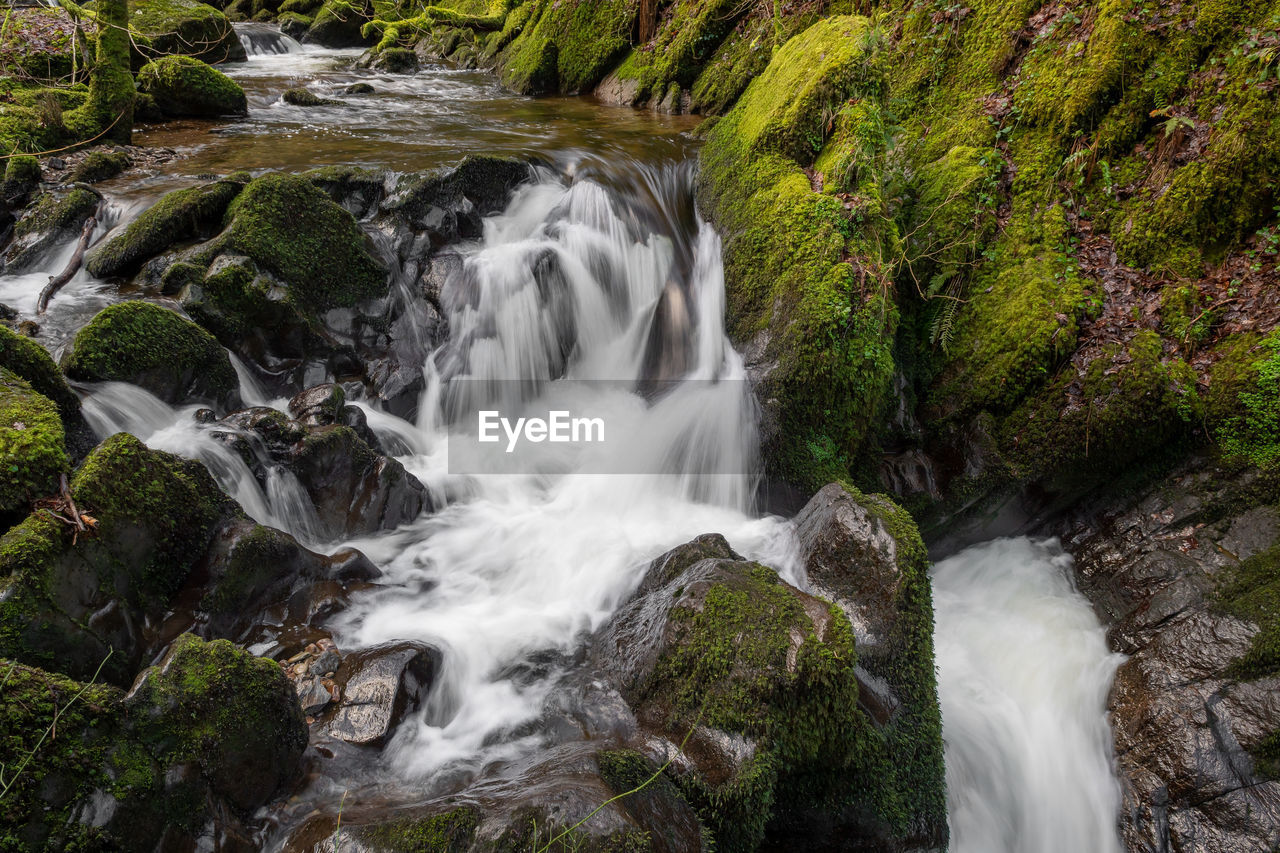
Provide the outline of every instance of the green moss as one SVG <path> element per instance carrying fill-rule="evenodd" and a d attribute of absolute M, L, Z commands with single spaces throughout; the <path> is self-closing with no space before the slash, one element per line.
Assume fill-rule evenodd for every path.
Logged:
<path fill-rule="evenodd" d="M 1273 781 L 1280 778 L 1280 729 L 1272 732 L 1250 751 L 1255 761 L 1255 772 L 1260 778 Z"/>
<path fill-rule="evenodd" d="M 82 106 L 65 116 L 65 129 L 76 140 L 112 141 L 127 144 L 131 141 L 135 87 L 130 68 L 129 0 L 98 0 L 95 11 L 98 29 L 95 61 L 91 75 L 88 97 Z"/>
<path fill-rule="evenodd" d="M 109 753 L 121 735 L 118 706 L 123 691 L 102 684 L 89 685 L 6 660 L 0 660 L 0 758 L 5 771 L 6 793 L 0 801 L 0 837 L 16 850 L 71 849 L 67 832 L 75 825 L 70 816 L 76 803 L 110 782 L 105 769 Z"/>
<path fill-rule="evenodd" d="M 0 365 L 28 382 L 35 391 L 52 401 L 57 407 L 59 415 L 66 421 L 80 416 L 80 400 L 67 384 L 61 372 L 46 349 L 31 339 L 16 333 L 6 327 L 0 326 Z"/>
<path fill-rule="evenodd" d="M 1259 630 L 1253 637 L 1248 651 L 1229 666 L 1228 675 L 1244 680 L 1253 680 L 1280 674 L 1280 546 L 1275 546 L 1251 557 L 1229 572 L 1225 574 L 1216 595 L 1217 604 L 1228 613 L 1258 624 Z"/>
<path fill-rule="evenodd" d="M 508 46 L 502 73 L 504 83 L 520 92 L 535 93 L 559 91 L 573 93 L 588 91 L 598 83 L 628 49 L 637 11 L 636 4 L 627 0 L 564 0 L 558 3 L 542 2 L 519 36 Z"/>
<path fill-rule="evenodd" d="M 722 114 L 735 102 L 752 80 L 766 68 L 772 55 L 775 33 L 770 21 L 760 20 L 750 26 L 734 32 L 728 37 L 702 69 L 690 86 L 690 108 L 692 112 L 710 115 Z M 656 80 L 648 84 L 650 88 L 661 83 Z"/>
<path fill-rule="evenodd" d="M 133 0 L 130 27 L 147 39 L 149 46 L 147 53 L 151 57 L 180 54 L 198 58 L 206 62 L 242 61 L 246 55 L 239 38 L 226 15 L 212 6 L 193 0 Z"/>
<path fill-rule="evenodd" d="M 1206 405 L 1206 419 L 1223 454 L 1267 469 L 1280 467 L 1280 332 L 1273 332 L 1260 339 L 1253 335 L 1242 335 L 1228 341 L 1223 356 L 1216 362 L 1212 371 Z"/>
<path fill-rule="evenodd" d="M 69 377 L 87 381 L 123 381 L 139 385 L 171 403 L 187 402 L 191 397 L 226 402 L 238 389 L 238 380 L 227 353 L 212 335 L 177 313 L 148 302 L 134 300 L 115 304 L 103 310 L 78 332 L 62 364 Z"/>
<path fill-rule="evenodd" d="M 326 311 L 334 307 L 351 306 L 386 292 L 386 275 L 366 248 L 364 236 L 353 217 L 303 177 L 291 175 L 270 175 L 254 180 L 232 204 L 228 211 L 230 247 L 254 259 L 261 266 L 276 274 L 289 285 L 289 299 L 307 313 Z"/>
<path fill-rule="evenodd" d="M 280 6 L 279 10 L 281 21 L 285 15 L 292 14 L 296 14 L 302 16 L 311 16 L 317 11 L 322 4 L 322 0 L 286 0 Z"/>
<path fill-rule="evenodd" d="M 68 473 L 69 463 L 65 448 L 63 426 L 54 403 L 33 390 L 30 384 L 9 370 L 0 369 L 0 513 L 7 514 L 23 511 L 33 499 L 56 492 L 59 474 Z"/>
<path fill-rule="evenodd" d="M 37 188 L 42 178 L 39 162 L 34 156 L 26 155 L 20 155 L 9 158 L 4 171 L 2 192 L 5 199 L 19 199 L 28 195 Z"/>
<path fill-rule="evenodd" d="M 371 35 L 367 36 L 362 34 L 362 27 L 373 18 L 373 7 L 366 2 L 351 3 L 346 0 L 327 0 L 315 14 L 313 23 L 307 32 L 305 40 L 331 47 L 348 47 L 373 44 L 374 39 Z"/>
<path fill-rule="evenodd" d="M 74 182 L 94 183 L 115 177 L 132 165 L 128 154 L 123 151 L 106 151 L 98 150 L 90 153 L 74 167 L 68 175 L 66 180 Z"/>
<path fill-rule="evenodd" d="M 17 238 L 33 234 L 78 230 L 89 216 L 93 215 L 101 200 L 101 196 L 90 188 L 76 187 L 62 195 L 48 194 L 42 195 L 34 207 L 15 227 L 14 233 Z"/>
<path fill-rule="evenodd" d="M 183 56 L 167 56 L 145 65 L 138 73 L 138 91 L 152 97 L 161 111 L 172 116 L 216 117 L 226 115 L 244 115 L 247 111 L 247 100 L 242 88 L 227 76 L 197 59 Z"/>
<path fill-rule="evenodd" d="M 396 853 L 463 853 L 471 849 L 471 844 L 480 821 L 480 813 L 473 807 L 464 806 L 420 820 L 405 820 L 382 824 L 372 827 L 357 827 L 350 831 L 361 842 L 376 850 L 396 851 Z"/>
<path fill-rule="evenodd" d="M 133 271 L 146 261 L 178 242 L 211 235 L 220 229 L 223 215 L 232 201 L 244 187 L 245 182 L 234 176 L 213 183 L 169 193 L 141 214 L 122 232 L 89 254 L 85 265 L 93 275 L 102 278 Z"/>

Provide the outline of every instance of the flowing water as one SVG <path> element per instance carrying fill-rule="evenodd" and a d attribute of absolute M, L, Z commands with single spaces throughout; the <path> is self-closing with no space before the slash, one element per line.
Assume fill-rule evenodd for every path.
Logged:
<path fill-rule="evenodd" d="M 154 447 L 199 458 L 249 515 L 321 550 L 357 546 L 385 572 L 376 589 L 357 597 L 333 626 L 339 647 L 349 650 L 390 640 L 423 640 L 444 651 L 443 671 L 427 708 L 400 726 L 365 788 L 316 783 L 284 822 L 387 795 L 387 779 L 397 779 L 419 800 L 451 788 L 540 742 L 538 721 L 555 680 L 557 654 L 567 655 L 630 594 L 651 558 L 703 532 L 721 532 L 739 552 L 776 567 L 792 583 L 804 583 L 789 521 L 754 511 L 757 423 L 741 360 L 725 337 L 720 239 L 694 211 L 691 123 L 567 98 L 527 99 L 504 92 L 488 74 L 432 66 L 408 76 L 357 69 L 353 52 L 307 49 L 256 24 L 241 29 L 251 60 L 226 69 L 249 93 L 250 114 L 237 122 L 172 124 L 138 133 L 139 144 L 172 147 L 180 155 L 161 172 L 104 185 L 109 207 L 100 232 L 120 226 L 161 193 L 203 174 L 353 164 L 415 171 L 455 162 L 467 151 L 538 154 L 549 164 L 485 225 L 483 238 L 459 249 L 465 260 L 443 294 L 451 335 L 423 364 L 427 385 L 412 423 L 360 401 L 378 438 L 428 487 L 440 509 L 394 531 L 347 542 L 325 541 L 306 496 L 288 471 L 275 470 L 260 484 L 240 457 L 194 420 L 194 406 L 176 410 L 134 386 L 110 383 L 84 389 L 86 417 L 100 434 L 126 429 Z M 981 546 L 938 564 L 935 573 L 939 659 L 954 848 L 963 851 L 1114 851 L 1117 801 L 1103 701 L 1115 666 L 1094 616 L 1068 578 L 1063 556 L 1049 545 L 1018 539 Z M 628 426 L 599 449 L 542 457 L 534 473 L 465 475 L 450 470 L 449 446 L 463 394 L 500 396 L 518 379 L 524 403 L 549 403 L 571 393 L 576 406 Z M 42 320 L 41 341 L 56 351 L 96 311 L 122 295 L 81 271 Z M 38 289 L 71 249 L 63 246 L 34 274 L 0 277 L 0 299 L 30 314 Z M 300 84 L 341 103 L 317 108 L 289 107 L 278 94 Z M 250 370 L 236 361 L 245 403 L 285 408 L 258 388 Z M 661 397 L 640 393 L 654 378 L 695 380 Z M 602 455 L 643 474 L 596 475 Z M 372 83 L 373 95 L 344 95 L 352 82 Z"/>

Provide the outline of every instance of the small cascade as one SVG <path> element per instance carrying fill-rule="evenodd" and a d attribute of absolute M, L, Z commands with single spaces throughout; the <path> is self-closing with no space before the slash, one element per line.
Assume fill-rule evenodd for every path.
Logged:
<path fill-rule="evenodd" d="M 307 50 L 302 44 L 274 27 L 264 24 L 250 22 L 233 24 L 244 48 L 249 57 L 279 56 L 289 54 L 303 53 Z"/>
<path fill-rule="evenodd" d="M 1071 559 L 1057 542 L 1021 538 L 995 541 L 975 546 L 935 565 L 933 575 L 939 690 L 943 721 L 951 850 L 957 853 L 1121 853 L 1116 823 L 1121 793 L 1112 763 L 1112 741 L 1105 701 L 1121 656 L 1110 652 L 1099 619 L 1071 581 Z"/>

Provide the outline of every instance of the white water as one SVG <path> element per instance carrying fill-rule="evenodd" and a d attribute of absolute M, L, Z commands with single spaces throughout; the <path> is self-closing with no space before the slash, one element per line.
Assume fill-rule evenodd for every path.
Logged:
<path fill-rule="evenodd" d="M 970 548 L 934 566 L 933 575 L 937 657 L 945 750 L 952 853 L 1121 853 L 1116 824 L 1121 792 L 1113 770 L 1111 733 L 1105 708 L 1107 693 L 1122 656 L 1109 652 L 1101 623 L 1070 579 L 1071 559 L 1056 542 L 1024 539 L 997 540 Z"/>

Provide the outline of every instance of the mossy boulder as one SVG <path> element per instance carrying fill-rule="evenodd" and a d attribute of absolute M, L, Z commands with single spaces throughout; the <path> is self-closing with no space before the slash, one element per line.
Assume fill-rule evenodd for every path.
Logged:
<path fill-rule="evenodd" d="M 223 641 L 208 643 L 183 634 L 158 666 L 147 670 L 129 694 L 106 684 L 88 683 L 1 659 L 0 761 L 14 770 L 0 815 L 0 834 L 15 841 L 14 850 L 143 850 L 174 844 L 190 848 L 210 828 L 241 838 L 245 820 L 295 774 L 307 737 L 294 690 L 276 663 L 253 656 Z"/>
<path fill-rule="evenodd" d="M 53 402 L 62 421 L 68 455 L 77 460 L 83 457 L 97 442 L 82 413 L 79 398 L 67 383 L 62 373 L 48 352 L 39 343 L 0 325 L 0 366 L 27 381 L 34 391 Z"/>
<path fill-rule="evenodd" d="M 245 50 L 229 19 L 218 8 L 193 0 L 135 0 L 131 5 L 130 27 L 147 40 L 146 53 L 152 57 L 172 55 L 190 56 L 211 64 L 243 61 L 247 58 Z"/>
<path fill-rule="evenodd" d="M 276 20 L 281 32 L 285 35 L 295 39 L 301 39 L 314 21 L 313 17 L 296 12 L 282 13 Z"/>
<path fill-rule="evenodd" d="M 38 187 L 42 178 L 42 172 L 37 158 L 30 155 L 18 155 L 12 157 L 7 161 L 3 176 L 3 184 L 0 190 L 4 201 L 9 204 L 21 206 Z"/>
<path fill-rule="evenodd" d="M 101 195 L 90 188 L 77 186 L 65 191 L 54 191 L 41 195 L 36 203 L 30 207 L 14 228 L 14 239 L 3 253 L 5 269 L 15 273 L 30 269 L 56 247 L 77 237 L 86 221 L 94 215 L 102 199 Z"/>
<path fill-rule="evenodd" d="M 319 314 L 337 307 L 349 307 L 386 293 L 386 274 L 367 249 L 366 238 L 353 217 L 302 176 L 275 174 L 253 180 L 231 205 L 227 213 L 228 227 L 226 249 L 248 256 L 289 286 L 288 299 L 307 313 Z"/>
<path fill-rule="evenodd" d="M 123 150 L 95 150 L 90 152 L 68 172 L 66 178 L 67 182 L 94 183 L 114 178 L 132 165 L 129 155 Z"/>
<path fill-rule="evenodd" d="M 85 267 L 94 275 L 102 278 L 133 272 L 146 261 L 178 242 L 211 236 L 221 230 L 223 214 L 248 180 L 247 176 L 234 175 L 216 182 L 169 193 L 141 214 L 121 232 L 90 252 Z"/>
<path fill-rule="evenodd" d="M 309 107 L 335 104 L 340 102 L 318 96 L 306 88 L 299 87 L 287 89 L 281 96 L 283 102 L 292 106 Z"/>
<path fill-rule="evenodd" d="M 116 434 L 93 450 L 72 477 L 69 490 L 79 510 L 96 520 L 94 530 L 82 533 L 45 510 L 34 512 L 0 539 L 0 655 L 86 679 L 101 668 L 102 679 L 127 686 L 148 648 L 140 626 L 162 614 L 206 549 L 219 522 L 241 515 L 238 507 L 218 488 L 202 464 L 148 449 L 129 434 Z"/>
<path fill-rule="evenodd" d="M 126 701 L 135 735 L 166 765 L 189 763 L 199 767 L 210 792 L 249 815 L 298 774 L 301 755 L 307 744 L 307 729 L 294 689 L 277 662 L 252 656 L 225 640 L 207 642 L 187 633 L 176 640 L 161 664 L 146 671 L 134 685 Z"/>
<path fill-rule="evenodd" d="M 71 378 L 87 381 L 121 381 L 138 385 L 173 405 L 202 400 L 228 408 L 238 401 L 238 379 L 225 350 L 207 331 L 173 311 L 148 302 L 133 300 L 107 307 L 79 331 L 63 360 L 64 369 Z"/>
<path fill-rule="evenodd" d="M 503 60 L 502 77 L 505 84 L 518 91 L 526 93 L 570 92 L 574 93 L 590 91 L 628 50 L 638 11 L 637 4 L 623 0 L 567 0 L 557 4 L 540 4 L 523 27 L 522 35 L 511 43 Z"/>
<path fill-rule="evenodd" d="M 242 115 L 247 114 L 247 100 L 242 88 L 228 77 L 200 60 L 184 56 L 167 56 L 149 63 L 140 70 L 137 75 L 138 91 L 153 98 L 158 108 L 166 115 L 178 117 L 211 117 Z"/>
<path fill-rule="evenodd" d="M 811 812 L 842 816 L 840 828 L 825 824 L 846 846 L 885 849 L 903 846 L 919 832 L 912 806 L 920 796 L 941 804 L 940 764 L 927 778 L 899 779 L 889 768 L 911 755 L 917 744 L 893 738 L 890 728 L 867 712 L 860 689 L 853 627 L 840 607 L 794 589 L 769 568 L 740 558 L 722 537 L 708 534 L 655 560 L 633 599 L 595 636 L 591 651 L 597 667 L 618 687 L 647 734 L 684 747 L 688 762 L 676 762 L 668 773 L 723 850 L 756 850 L 773 830 L 788 829 L 788 816 Z M 803 830 L 821 848 L 824 826 Z M 937 753 L 938 735 L 935 726 L 931 750 Z M 924 783 L 929 790 L 917 791 L 911 786 Z"/>
<path fill-rule="evenodd" d="M 57 489 L 59 476 L 68 472 L 69 466 L 62 425 L 56 405 L 48 398 L 36 392 L 28 382 L 9 370 L 0 368 L 0 479 L 0 516 L 23 515 L 33 499 L 53 494 Z"/>
<path fill-rule="evenodd" d="M 302 41 L 333 48 L 369 46 L 376 40 L 372 37 L 362 34 L 362 26 L 374 17 L 374 8 L 370 0 L 327 0 L 315 14 L 312 23 L 303 36 Z"/>

